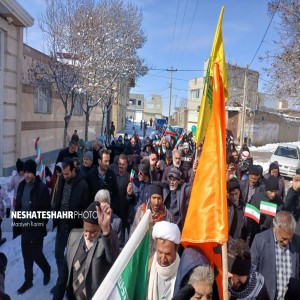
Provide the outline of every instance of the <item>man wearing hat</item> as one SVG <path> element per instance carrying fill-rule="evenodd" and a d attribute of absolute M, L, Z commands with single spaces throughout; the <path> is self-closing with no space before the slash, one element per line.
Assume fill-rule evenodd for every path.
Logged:
<path fill-rule="evenodd" d="M 181 184 L 181 177 L 182 175 L 178 168 L 174 167 L 170 169 L 168 181 L 164 183 L 164 191 L 163 189 L 164 197 L 164 203 L 167 208 L 171 213 L 173 217 L 173 222 L 179 226 L 180 230 L 182 230 L 187 211 L 188 204 L 191 191 L 191 186 L 189 186 L 185 183 Z"/>
<path fill-rule="evenodd" d="M 259 300 L 267 300 L 271 298 L 268 295 L 266 287 L 264 278 L 261 274 L 256 271 L 256 266 L 251 263 L 251 255 L 250 251 L 244 240 L 238 239 L 233 239 L 228 242 L 227 250 L 228 260 L 228 275 L 229 279 L 228 286 L 228 290 L 230 295 L 229 299 L 236 300 L 241 299 L 245 300 L 249 299 L 250 300 L 254 299 Z"/>
<path fill-rule="evenodd" d="M 150 196 L 149 190 L 151 182 L 150 175 L 150 162 L 148 158 L 143 158 L 140 163 L 139 167 L 138 168 L 138 182 L 134 181 L 129 183 L 127 187 L 127 200 L 130 205 L 129 212 L 129 219 L 131 224 L 133 222 L 138 205 L 139 206 L 143 203 L 147 202 Z"/>
<path fill-rule="evenodd" d="M 277 178 L 271 175 L 265 182 L 265 191 L 256 194 L 250 199 L 250 204 L 261 210 L 262 200 L 265 203 L 269 203 L 275 206 L 275 212 L 273 215 L 265 213 L 261 212 L 259 224 L 251 218 L 247 220 L 248 235 L 250 234 L 250 246 L 255 234 L 262 232 L 269 229 L 273 227 L 273 216 L 277 212 L 281 211 L 283 209 L 284 205 L 283 201 L 278 196 L 279 184 Z"/>
<path fill-rule="evenodd" d="M 181 161 L 181 166 L 183 174 L 183 177 L 186 182 L 188 182 L 189 178 L 188 173 L 191 168 L 192 168 L 194 159 L 194 153 L 190 150 L 190 146 L 188 142 L 184 142 L 183 147 Z"/>
<path fill-rule="evenodd" d="M 64 272 L 63 280 L 60 285 L 56 287 L 54 294 L 53 299 L 58 300 L 62 300 L 66 291 L 68 299 L 91 299 L 95 293 L 115 261 L 119 253 L 116 234 L 111 228 L 110 223 L 112 214 L 112 210 L 108 202 L 100 202 L 94 200 L 82 214 L 83 224 L 83 229 L 75 229 L 70 233 L 67 246 L 66 259 L 68 268 Z"/>
<path fill-rule="evenodd" d="M 135 229 L 145 213 L 147 209 L 150 209 L 152 214 L 152 223 L 153 225 L 158 222 L 163 220 L 171 222 L 173 219 L 172 215 L 164 205 L 163 196 L 163 187 L 160 181 L 155 181 L 149 185 L 147 202 L 142 203 L 137 209 L 134 220 L 131 230 L 131 234 Z M 153 242 L 152 245 L 151 249 L 154 254 L 153 247 Z"/>
<path fill-rule="evenodd" d="M 41 269 L 44 275 L 43 280 L 43 284 L 46 285 L 49 283 L 50 279 L 51 268 L 43 253 L 43 242 L 44 238 L 47 234 L 46 225 L 48 221 L 47 219 L 37 219 L 33 218 L 29 219 L 21 218 L 23 219 L 14 219 L 13 224 L 13 238 L 15 238 L 19 235 L 21 235 L 21 246 L 24 263 L 25 273 L 25 280 L 22 286 L 17 291 L 18 295 L 24 293 L 33 286 L 33 263 L 35 262 Z M 15 211 L 28 211 L 32 212 L 37 211 L 51 211 L 51 205 L 49 193 L 47 186 L 42 182 L 39 176 L 36 176 L 36 168 L 37 166 L 34 160 L 30 159 L 24 163 L 24 175 L 25 179 L 20 183 L 17 191 Z"/>
<path fill-rule="evenodd" d="M 285 210 L 290 211 L 293 215 L 297 223 L 296 234 L 300 235 L 300 168 L 296 170 L 296 173 L 293 178 L 292 185 L 288 190 L 287 195 L 285 201 Z"/>
<path fill-rule="evenodd" d="M 80 169 L 85 176 L 92 170 L 96 168 L 93 164 L 93 155 L 92 151 L 86 151 L 83 157 L 83 164 L 80 168 Z"/>
<path fill-rule="evenodd" d="M 245 227 L 244 208 L 245 206 L 242 200 L 241 195 L 240 186 L 238 180 L 234 179 L 232 179 L 228 181 L 227 186 L 227 190 L 228 196 L 227 200 L 228 204 L 228 222 L 229 236 L 232 238 L 245 238 Z"/>
<path fill-rule="evenodd" d="M 257 271 L 262 274 L 265 280 L 265 284 L 267 289 L 269 298 L 263 298 L 266 299 L 283 299 L 288 288 L 288 284 L 291 278 L 300 278 L 300 240 L 299 236 L 295 234 L 296 224 L 295 220 L 292 214 L 286 211 L 280 211 L 275 216 L 273 222 L 274 227 L 256 235 L 251 246 L 251 262 L 257 267 Z M 293 299 L 299 299 L 294 295 Z"/>
<path fill-rule="evenodd" d="M 166 221 L 160 221 L 153 226 L 152 237 L 155 243 L 156 250 L 153 259 L 150 271 L 150 275 L 148 283 L 148 299 L 172 299 L 173 295 L 177 272 L 180 260 L 180 258 L 177 252 L 180 243 L 181 237 L 180 231 L 177 225 Z"/>
<path fill-rule="evenodd" d="M 278 196 L 283 200 L 284 200 L 285 194 L 285 181 L 283 177 L 283 176 L 280 175 L 279 166 L 277 161 L 273 162 L 272 162 L 269 167 L 269 171 L 268 174 L 264 175 L 264 178 L 267 179 L 271 176 L 277 177 L 279 185 Z"/>
<path fill-rule="evenodd" d="M 259 192 L 260 190 L 260 181 L 259 183 L 260 173 L 259 168 L 255 165 L 251 165 L 249 168 L 249 175 L 248 179 L 241 180 L 240 183 L 240 187 L 242 195 L 242 198 L 245 203 L 248 203 L 253 195 Z"/>
<path fill-rule="evenodd" d="M 172 153 L 172 165 L 171 165 L 166 168 L 165 169 L 162 178 L 162 182 L 168 181 L 169 173 L 171 168 L 174 167 L 178 168 L 182 174 L 183 172 L 182 165 L 181 157 L 182 159 L 182 154 L 180 150 L 174 150 Z M 183 176 L 181 179 L 183 180 Z"/>

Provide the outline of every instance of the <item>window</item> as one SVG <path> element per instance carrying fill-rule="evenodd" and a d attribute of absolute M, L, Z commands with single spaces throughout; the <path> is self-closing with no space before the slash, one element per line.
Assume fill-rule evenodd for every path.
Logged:
<path fill-rule="evenodd" d="M 191 97 L 192 99 L 199 98 L 199 89 L 195 89 L 197 90 L 191 90 Z"/>
<path fill-rule="evenodd" d="M 77 116 L 82 116 L 83 114 L 82 104 L 83 102 L 83 95 L 77 95 L 75 99 L 74 108 L 74 115 Z"/>
<path fill-rule="evenodd" d="M 159 109 L 160 109 L 160 104 L 156 105 L 156 108 Z"/>
<path fill-rule="evenodd" d="M 153 109 L 154 107 L 154 105 L 152 104 L 147 104 L 147 108 L 149 109 Z"/>
<path fill-rule="evenodd" d="M 141 101 L 138 101 L 138 106 L 141 106 Z"/>
<path fill-rule="evenodd" d="M 41 83 L 35 91 L 35 112 L 38 113 L 49 113 L 51 112 L 50 97 L 50 85 L 49 83 L 41 82 Z"/>

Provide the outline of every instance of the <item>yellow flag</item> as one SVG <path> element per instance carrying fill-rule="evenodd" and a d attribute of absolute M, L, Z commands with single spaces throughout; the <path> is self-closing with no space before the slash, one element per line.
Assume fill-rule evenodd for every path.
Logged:
<path fill-rule="evenodd" d="M 205 137 L 209 122 L 212 110 L 212 87 L 213 67 L 214 63 L 218 63 L 223 84 L 224 88 L 224 94 L 226 99 L 228 95 L 228 86 L 227 77 L 225 56 L 224 45 L 222 34 L 222 22 L 224 10 L 224 5 L 221 10 L 217 27 L 209 60 L 206 75 L 203 93 L 197 125 L 197 130 L 195 136 L 195 140 L 198 145 Z"/>

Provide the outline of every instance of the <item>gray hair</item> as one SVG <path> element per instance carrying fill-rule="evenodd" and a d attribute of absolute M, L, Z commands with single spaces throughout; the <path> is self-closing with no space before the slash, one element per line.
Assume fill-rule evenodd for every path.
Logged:
<path fill-rule="evenodd" d="M 100 202 L 98 203 L 107 202 L 110 204 L 111 202 L 110 196 L 110 192 L 109 191 L 105 189 L 102 189 L 98 191 L 95 196 L 95 201 Z"/>
<path fill-rule="evenodd" d="M 273 224 L 275 228 L 279 228 L 289 233 L 294 233 L 297 225 L 295 219 L 291 213 L 286 211 L 279 211 L 275 216 L 273 220 Z"/>
<path fill-rule="evenodd" d="M 205 265 L 203 266 L 198 266 L 193 269 L 191 275 L 190 275 L 188 283 L 193 285 L 193 284 L 201 282 L 211 285 L 213 285 L 214 280 L 214 276 L 213 271 L 210 265 Z"/>
<path fill-rule="evenodd" d="M 182 154 L 180 150 L 177 149 L 173 151 L 173 158 L 176 153 L 180 154 L 180 157 L 182 157 Z"/>

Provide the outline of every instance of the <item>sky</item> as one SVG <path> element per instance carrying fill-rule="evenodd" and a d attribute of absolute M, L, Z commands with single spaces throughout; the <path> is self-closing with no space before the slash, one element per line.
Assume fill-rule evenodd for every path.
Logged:
<path fill-rule="evenodd" d="M 263 83 L 268 80 L 262 68 L 271 63 L 265 60 L 261 62 L 258 57 L 264 57 L 267 50 L 272 53 L 277 50 L 273 43 L 277 38 L 276 25 L 278 28 L 278 20 L 276 15 L 270 24 L 271 17 L 267 11 L 267 0 L 227 0 L 221 1 L 213 0 L 125 0 L 137 6 L 143 12 L 143 29 L 147 37 L 147 41 L 139 53 L 145 60 L 150 69 L 149 73 L 136 81 L 136 85 L 131 91 L 132 93 L 143 94 L 146 100 L 150 100 L 152 94 L 158 94 L 162 96 L 163 102 L 163 114 L 168 115 L 170 92 L 170 69 L 177 69 L 173 73 L 172 110 L 188 97 L 188 80 L 203 76 L 204 62 L 210 53 L 217 24 L 222 4 L 225 8 L 222 27 L 226 61 L 243 67 L 250 64 L 250 69 L 260 71 L 259 91 L 263 93 Z M 27 29 L 24 35 L 24 42 L 30 46 L 44 52 L 43 37 L 38 25 L 37 16 L 45 10 L 45 2 L 41 0 L 17 0 L 35 20 L 34 26 Z"/>

